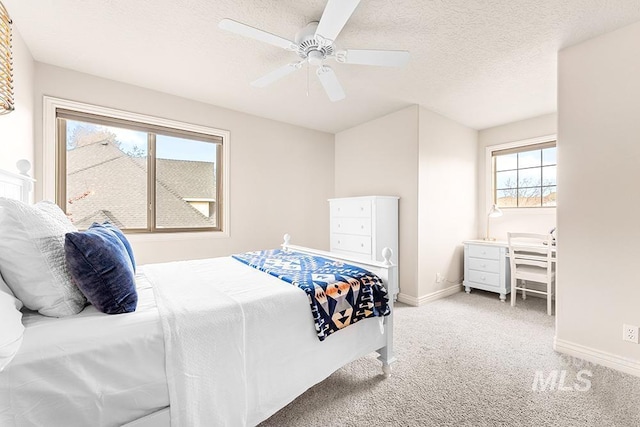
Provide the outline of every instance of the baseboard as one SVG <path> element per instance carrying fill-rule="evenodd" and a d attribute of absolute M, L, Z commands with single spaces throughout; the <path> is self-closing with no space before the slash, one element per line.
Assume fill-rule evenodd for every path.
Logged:
<path fill-rule="evenodd" d="M 425 304 L 439 299 L 444 298 L 459 292 L 462 291 L 462 284 L 457 284 L 447 288 L 422 296 L 418 298 L 408 295 L 404 294 L 400 292 L 397 296 L 398 301 L 409 305 L 416 306 L 420 306 Z"/>
<path fill-rule="evenodd" d="M 419 299 L 409 295 L 404 294 L 401 292 L 397 294 L 397 301 L 403 303 L 413 306 L 418 306 L 419 304 Z"/>
<path fill-rule="evenodd" d="M 626 358 L 613 354 L 578 344 L 564 340 L 558 339 L 554 337 L 554 350 L 572 356 L 576 357 L 632 375 L 640 377 L 640 361 Z"/>

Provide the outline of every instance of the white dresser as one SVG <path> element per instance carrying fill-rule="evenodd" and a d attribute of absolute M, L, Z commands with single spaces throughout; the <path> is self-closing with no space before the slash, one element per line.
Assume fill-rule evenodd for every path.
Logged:
<path fill-rule="evenodd" d="M 360 197 L 329 199 L 330 209 L 330 251 L 344 254 L 359 258 L 383 261 L 381 253 L 384 247 L 388 247 L 393 251 L 392 262 L 398 265 L 398 197 L 392 196 L 365 196 Z M 395 269 L 396 275 L 399 269 Z"/>
<path fill-rule="evenodd" d="M 337 252 L 361 258 L 382 261 L 382 248 L 389 247 L 393 252 L 392 261 L 397 265 L 398 255 L 398 197 L 384 196 L 365 196 L 360 197 L 329 199 L 330 207 L 330 251 Z"/>
<path fill-rule="evenodd" d="M 499 293 L 501 301 L 505 301 L 507 293 L 510 293 L 510 268 L 507 256 L 507 248 L 503 242 L 497 242 L 478 240 L 464 241 L 464 286 L 467 293 L 473 288 Z"/>

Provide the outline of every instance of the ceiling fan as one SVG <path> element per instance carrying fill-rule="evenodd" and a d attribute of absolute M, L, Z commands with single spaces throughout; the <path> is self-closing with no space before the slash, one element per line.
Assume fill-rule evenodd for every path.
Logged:
<path fill-rule="evenodd" d="M 220 28 L 237 34 L 255 39 L 297 53 L 301 60 L 287 64 L 259 78 L 251 83 L 254 87 L 264 87 L 302 68 L 305 62 L 310 65 L 317 66 L 316 73 L 320 82 L 331 101 L 338 101 L 345 98 L 345 93 L 332 68 L 324 63 L 326 59 L 333 58 L 339 63 L 365 65 L 400 67 L 405 66 L 409 59 L 409 51 L 387 50 L 360 50 L 356 49 L 338 50 L 334 44 L 337 37 L 359 4 L 360 0 L 328 0 L 326 6 L 319 22 L 311 22 L 297 32 L 293 41 L 230 19 L 222 19 L 219 24 Z"/>

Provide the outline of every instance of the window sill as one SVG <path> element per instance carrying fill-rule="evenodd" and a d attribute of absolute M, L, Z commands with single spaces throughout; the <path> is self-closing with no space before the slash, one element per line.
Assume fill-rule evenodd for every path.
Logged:
<path fill-rule="evenodd" d="M 200 240 L 229 238 L 229 233 L 225 231 L 204 231 L 202 232 L 169 232 L 147 233 L 130 233 L 126 235 L 129 240 L 133 242 L 164 241 L 181 241 Z"/>
<path fill-rule="evenodd" d="M 540 207 L 536 208 L 535 207 L 531 208 L 500 208 L 505 216 L 516 215 L 556 215 L 556 207 Z"/>

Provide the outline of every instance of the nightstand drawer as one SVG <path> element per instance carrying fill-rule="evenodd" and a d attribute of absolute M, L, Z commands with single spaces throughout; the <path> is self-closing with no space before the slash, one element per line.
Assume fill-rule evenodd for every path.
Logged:
<path fill-rule="evenodd" d="M 485 285 L 499 287 L 500 283 L 500 274 L 473 270 L 469 270 L 469 280 L 472 282 L 480 283 Z"/>
<path fill-rule="evenodd" d="M 492 260 L 480 258 L 473 258 L 469 257 L 468 259 L 469 269 L 500 274 L 500 262 L 496 260 Z"/>
<path fill-rule="evenodd" d="M 371 254 L 371 237 L 367 236 L 362 236 L 339 234 L 331 234 L 331 250 L 335 249 L 364 254 Z"/>
<path fill-rule="evenodd" d="M 335 218 L 342 217 L 340 218 L 349 217 L 371 217 L 372 210 L 371 209 L 371 200 L 349 200 L 347 201 L 343 201 L 339 203 L 330 203 L 330 215 Z"/>
<path fill-rule="evenodd" d="M 499 260 L 500 256 L 500 247 L 495 247 L 484 245 L 468 245 L 468 253 L 469 257 Z"/>
<path fill-rule="evenodd" d="M 331 218 L 331 232 L 334 233 L 347 234 L 362 235 L 367 236 L 371 235 L 371 218 Z"/>

